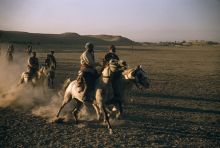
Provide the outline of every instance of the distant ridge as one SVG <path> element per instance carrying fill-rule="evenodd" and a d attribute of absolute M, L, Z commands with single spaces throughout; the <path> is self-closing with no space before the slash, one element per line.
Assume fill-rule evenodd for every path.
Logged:
<path fill-rule="evenodd" d="M 0 30 L 0 42 L 11 42 L 21 44 L 30 43 L 30 42 L 34 44 L 68 44 L 81 45 L 86 43 L 87 42 L 92 42 L 97 45 L 107 45 L 111 44 L 120 45 L 139 45 L 139 43 L 137 42 L 135 42 L 125 37 L 113 35 L 80 35 L 76 33 L 70 32 L 63 33 L 59 34 L 50 34 L 36 33 L 32 33 L 16 31 L 6 31 Z"/>

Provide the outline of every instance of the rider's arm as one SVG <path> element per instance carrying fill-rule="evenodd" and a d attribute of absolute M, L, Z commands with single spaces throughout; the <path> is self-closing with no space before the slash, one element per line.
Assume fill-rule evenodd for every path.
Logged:
<path fill-rule="evenodd" d="M 32 61 L 31 56 L 28 60 L 28 65 L 32 67 L 33 65 L 32 66 Z"/>

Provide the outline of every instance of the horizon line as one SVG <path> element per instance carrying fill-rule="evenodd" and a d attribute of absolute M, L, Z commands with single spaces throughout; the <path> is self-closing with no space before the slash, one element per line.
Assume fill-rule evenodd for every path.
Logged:
<path fill-rule="evenodd" d="M 115 36 L 122 37 L 126 38 L 134 42 L 141 43 L 153 43 L 168 42 L 178 42 L 176 43 L 185 41 L 187 42 L 194 41 L 208 41 L 220 43 L 220 41 L 212 40 L 196 39 L 190 39 L 186 40 L 188 39 L 178 40 L 166 40 L 150 41 L 138 41 L 134 40 L 122 35 L 104 34 L 80 34 L 76 32 L 69 32 L 71 31 L 58 33 L 44 32 L 32 32 L 26 31 L 10 30 L 1 30 L 0 28 L 0 31 L 13 32 L 20 32 L 34 34 L 45 34 L 58 35 L 68 33 L 72 33 L 82 36 L 86 36 L 93 35 L 91 36 L 100 35 Z"/>

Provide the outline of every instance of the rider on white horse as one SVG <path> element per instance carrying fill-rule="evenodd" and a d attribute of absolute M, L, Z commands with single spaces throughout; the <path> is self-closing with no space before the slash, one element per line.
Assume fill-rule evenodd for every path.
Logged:
<path fill-rule="evenodd" d="M 78 77 L 82 76 L 80 77 L 84 78 L 87 86 L 86 89 L 84 96 L 84 100 L 86 101 L 90 101 L 90 97 L 91 93 L 95 86 L 95 82 L 97 77 L 98 77 L 98 72 L 97 74 L 96 66 L 100 66 L 100 64 L 96 62 L 95 63 L 94 52 L 94 45 L 91 43 L 86 43 L 85 48 L 86 49 L 82 54 L 80 57 L 80 64 L 81 62 L 80 70 L 80 74 L 82 74 Z M 79 82 L 79 83 L 80 84 L 82 81 Z"/>

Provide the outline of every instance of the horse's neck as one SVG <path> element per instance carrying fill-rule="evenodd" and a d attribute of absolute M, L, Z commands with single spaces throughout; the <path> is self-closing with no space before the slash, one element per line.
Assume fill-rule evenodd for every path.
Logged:
<path fill-rule="evenodd" d="M 123 78 L 122 81 L 122 85 L 123 85 L 125 89 L 130 90 L 131 90 L 134 84 L 134 82 L 133 82 L 129 79 L 127 79 Z"/>
<path fill-rule="evenodd" d="M 110 83 L 110 78 L 111 74 L 110 69 L 111 68 L 107 67 L 103 69 L 105 70 L 102 71 L 102 75 L 99 77 L 99 81 L 103 84 L 107 84 L 106 85 Z"/>
<path fill-rule="evenodd" d="M 130 90 L 130 88 L 131 90 L 134 84 L 132 77 L 131 79 L 131 74 L 133 70 L 134 69 L 129 69 L 125 71 L 124 71 L 122 80 L 124 87 L 125 87 Z"/>
<path fill-rule="evenodd" d="M 38 72 L 38 78 L 40 79 L 44 77 L 45 75 L 46 77 L 46 73 L 47 71 L 45 67 L 42 67 Z"/>

